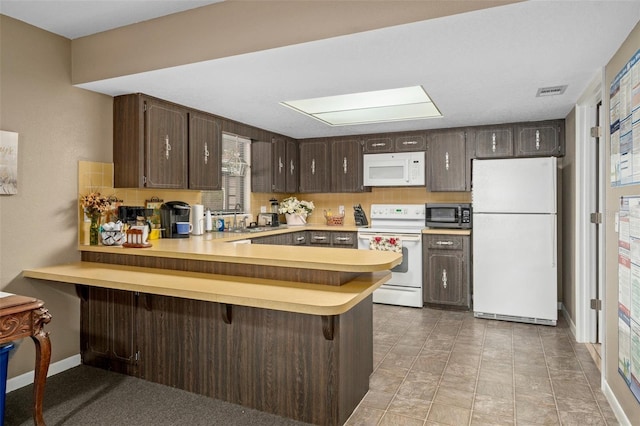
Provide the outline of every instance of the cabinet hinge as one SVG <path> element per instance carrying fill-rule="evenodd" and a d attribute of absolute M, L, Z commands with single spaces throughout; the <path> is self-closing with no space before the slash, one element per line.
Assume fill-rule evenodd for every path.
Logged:
<path fill-rule="evenodd" d="M 135 361 L 139 361 L 140 359 L 140 352 L 139 350 L 137 351 L 136 352 L 134 357 Z"/>
<path fill-rule="evenodd" d="M 594 310 L 598 310 L 598 311 L 602 309 L 601 302 L 601 300 L 599 299 L 591 299 L 590 302 L 590 308 Z"/>
<path fill-rule="evenodd" d="M 595 126 L 590 128 L 590 134 L 592 138 L 598 138 L 602 137 L 602 131 L 600 126 Z"/>
<path fill-rule="evenodd" d="M 602 224 L 602 213 L 599 212 L 595 212 L 590 214 L 590 222 L 594 224 Z"/>
<path fill-rule="evenodd" d="M 147 102 L 145 102 L 147 101 L 143 102 L 143 111 L 146 112 L 147 110 Z"/>

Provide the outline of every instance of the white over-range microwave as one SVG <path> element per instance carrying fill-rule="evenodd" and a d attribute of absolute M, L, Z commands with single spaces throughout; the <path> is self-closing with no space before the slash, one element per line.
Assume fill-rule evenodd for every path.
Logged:
<path fill-rule="evenodd" d="M 418 152 L 364 154 L 364 186 L 421 186 L 425 185 L 425 151 Z"/>

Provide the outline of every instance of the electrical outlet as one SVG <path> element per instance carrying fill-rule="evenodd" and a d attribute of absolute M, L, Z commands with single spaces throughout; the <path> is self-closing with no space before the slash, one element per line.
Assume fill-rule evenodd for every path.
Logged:
<path fill-rule="evenodd" d="M 344 214 L 345 210 L 345 209 L 344 205 L 340 205 L 338 208 L 339 212 L 339 214 Z"/>
<path fill-rule="evenodd" d="M 260 209 L 260 213 L 266 213 L 267 211 L 267 207 L 265 206 L 261 206 Z"/>

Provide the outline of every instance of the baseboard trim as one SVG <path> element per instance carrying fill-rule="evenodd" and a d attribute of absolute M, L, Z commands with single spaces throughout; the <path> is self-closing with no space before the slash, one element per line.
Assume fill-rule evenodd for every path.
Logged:
<path fill-rule="evenodd" d="M 632 426 L 631 422 L 630 422 L 615 396 L 613 392 L 606 381 L 602 381 L 602 390 L 614 413 L 621 426 Z"/>
<path fill-rule="evenodd" d="M 80 354 L 77 354 L 57 362 L 50 364 L 48 371 L 47 377 L 57 374 L 77 366 L 81 364 L 81 358 Z M 7 380 L 6 387 L 6 392 L 8 393 L 26 386 L 33 384 L 34 378 L 35 370 L 31 371 Z"/>
<path fill-rule="evenodd" d="M 569 326 L 571 334 L 572 334 L 573 338 L 577 341 L 576 332 L 576 326 L 574 322 L 571 318 L 563 303 L 559 303 L 559 309 L 561 312 L 564 318 L 567 322 Z"/>

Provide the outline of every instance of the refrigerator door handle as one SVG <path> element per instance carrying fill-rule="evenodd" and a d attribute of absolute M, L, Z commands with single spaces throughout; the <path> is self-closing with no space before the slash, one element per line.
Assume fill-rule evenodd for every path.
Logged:
<path fill-rule="evenodd" d="M 551 265 L 554 269 L 556 267 L 557 257 L 557 248 L 558 244 L 557 237 L 558 239 L 557 232 L 557 215 L 550 215 L 551 221 L 551 225 L 550 227 L 552 235 L 551 242 L 552 240 L 552 250 L 550 250 L 552 254 Z"/>

